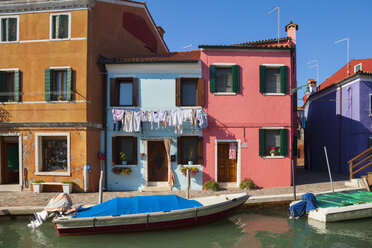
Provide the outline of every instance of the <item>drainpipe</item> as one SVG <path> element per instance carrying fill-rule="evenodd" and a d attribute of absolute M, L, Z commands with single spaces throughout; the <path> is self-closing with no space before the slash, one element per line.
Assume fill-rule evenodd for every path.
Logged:
<path fill-rule="evenodd" d="M 340 84 L 340 92 L 339 97 L 340 95 L 340 101 L 339 105 L 340 111 L 339 130 L 339 133 L 338 156 L 339 154 L 338 159 L 339 159 L 338 164 L 338 173 L 341 173 L 342 163 L 342 84 Z"/>

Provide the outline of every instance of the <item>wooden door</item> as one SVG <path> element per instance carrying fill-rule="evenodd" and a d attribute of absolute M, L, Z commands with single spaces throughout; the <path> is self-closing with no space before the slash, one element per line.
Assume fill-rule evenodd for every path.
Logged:
<path fill-rule="evenodd" d="M 168 181 L 168 164 L 165 147 L 163 141 L 148 141 L 148 180 L 149 182 L 153 182 Z"/>
<path fill-rule="evenodd" d="M 237 171 L 237 156 L 236 154 L 236 159 L 229 159 L 229 143 L 218 143 L 217 150 L 217 164 L 218 170 L 217 174 L 218 178 L 218 182 L 235 182 L 237 181 L 236 177 Z"/>
<path fill-rule="evenodd" d="M 1 179 L 1 183 L 4 184 L 18 184 L 19 182 L 19 165 L 18 148 L 18 144 L 16 143 L 7 143 L 3 142 L 2 145 L 2 152 L 3 156 L 2 158 Z"/>

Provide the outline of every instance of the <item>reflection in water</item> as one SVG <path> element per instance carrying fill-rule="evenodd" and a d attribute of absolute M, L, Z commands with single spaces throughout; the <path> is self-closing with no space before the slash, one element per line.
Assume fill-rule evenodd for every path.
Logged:
<path fill-rule="evenodd" d="M 129 247 L 133 248 L 158 247 L 190 247 L 194 248 L 203 247 L 219 248 L 236 247 L 372 247 L 372 219 L 335 223 L 325 225 L 318 222 L 314 223 L 304 218 L 297 220 L 289 220 L 287 211 L 280 209 L 264 209 L 262 210 L 245 210 L 221 221 L 206 225 L 196 227 L 144 233 L 128 233 L 74 236 L 59 237 L 52 223 L 46 223 L 36 230 L 28 228 L 29 217 L 18 217 L 15 221 L 8 218 L 0 218 L 0 247 L 51 247 L 56 248 L 69 247 Z"/>

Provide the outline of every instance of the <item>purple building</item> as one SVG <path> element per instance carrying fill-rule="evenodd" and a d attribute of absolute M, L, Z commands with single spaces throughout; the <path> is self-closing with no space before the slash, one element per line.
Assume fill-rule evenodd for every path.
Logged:
<path fill-rule="evenodd" d="M 327 166 L 324 151 L 324 146 L 326 146 L 330 165 L 332 173 L 349 175 L 349 166 L 348 161 L 372 146 L 372 73 L 363 71 L 359 67 L 352 66 L 359 61 L 353 60 L 328 79 L 315 90 L 309 97 L 305 97 L 306 101 L 304 105 L 305 143 L 305 168 L 318 171 L 327 171 Z M 355 175 L 357 177 L 364 175 L 368 172 L 372 172 L 372 165 Z M 370 62 L 370 60 L 359 60 L 361 65 L 365 62 Z M 345 76 L 348 68 L 350 76 Z M 345 77 L 341 77 L 344 72 Z"/>

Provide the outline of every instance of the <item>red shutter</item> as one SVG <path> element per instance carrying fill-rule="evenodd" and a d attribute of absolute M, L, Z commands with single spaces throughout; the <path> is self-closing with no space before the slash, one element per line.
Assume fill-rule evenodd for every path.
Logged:
<path fill-rule="evenodd" d="M 204 100 L 205 95 L 204 93 L 204 89 L 205 85 L 204 87 L 205 82 L 204 78 L 199 78 L 197 84 L 197 105 L 200 106 L 204 106 L 205 101 Z"/>
<path fill-rule="evenodd" d="M 181 106 L 181 78 L 176 78 L 176 106 Z"/>
<path fill-rule="evenodd" d="M 110 106 L 117 106 L 117 100 L 116 95 L 117 97 L 116 90 L 116 80 L 115 78 L 111 78 L 110 81 Z"/>
<path fill-rule="evenodd" d="M 138 95 L 139 91 L 138 93 L 139 89 L 139 79 L 137 78 L 133 78 L 133 88 L 132 86 L 133 92 L 133 106 L 138 106 L 138 97 L 139 93 Z"/>

